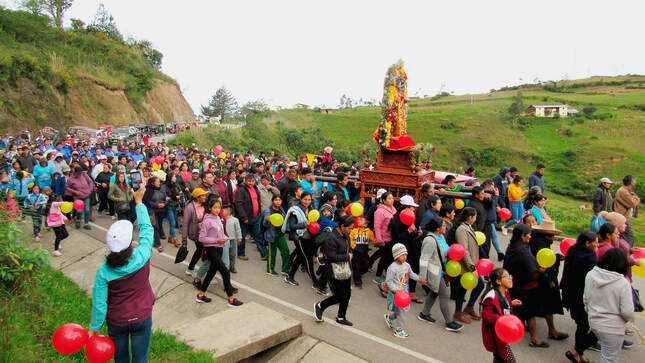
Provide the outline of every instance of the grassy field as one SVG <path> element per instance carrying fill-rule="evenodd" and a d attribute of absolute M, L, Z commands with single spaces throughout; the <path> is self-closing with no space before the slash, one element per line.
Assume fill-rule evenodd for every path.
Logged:
<path fill-rule="evenodd" d="M 52 346 L 51 339 L 54 332 L 60 325 L 72 322 L 87 326 L 91 311 L 91 299 L 73 282 L 58 271 L 46 265 L 43 270 L 38 272 L 22 293 L 9 297 L 4 294 L 0 297 L 0 305 L 3 309 L 0 313 L 0 362 L 87 362 L 83 350 L 71 355 L 63 355 L 56 352 Z M 152 334 L 149 357 L 151 362 L 215 362 L 209 352 L 195 352 L 187 344 L 177 341 L 175 337 L 157 331 Z M 99 334 L 107 335 L 107 330 L 105 326 Z"/>

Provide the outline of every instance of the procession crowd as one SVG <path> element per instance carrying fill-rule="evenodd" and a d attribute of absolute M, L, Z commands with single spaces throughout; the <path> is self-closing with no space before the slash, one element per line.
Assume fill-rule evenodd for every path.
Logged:
<path fill-rule="evenodd" d="M 554 265 L 542 268 L 536 257 L 541 248 L 550 248 L 559 232 L 548 211 L 544 177 L 545 166 L 540 164 L 528 179 L 528 190 L 517 168 L 502 168 L 494 178 L 480 182 L 473 167 L 467 170 L 469 191 L 463 201 L 441 196 L 439 191 L 461 192 L 463 186 L 451 175 L 442 181 L 443 189 L 425 183 L 418 201 L 409 195 L 397 196 L 381 188 L 374 198 L 361 198 L 360 184 L 351 179 L 370 163 L 348 165 L 334 160 L 330 146 L 312 160 L 303 155 L 295 160 L 277 153 L 225 152 L 219 146 L 205 152 L 192 145 L 168 145 L 164 142 L 111 145 L 101 138 L 95 143 L 38 143 L 4 137 L 0 143 L 0 190 L 6 199 L 13 199 L 33 221 L 33 239 L 40 241 L 42 228 L 51 228 L 55 235 L 53 256 L 61 256 L 68 225 L 91 230 L 91 222 L 101 213 L 115 220 L 106 236 L 110 252 L 95 278 L 91 330 L 97 332 L 107 319 L 109 333 L 117 346 L 115 361 L 146 361 L 150 336 L 153 293 L 148 280 L 152 250 L 186 246 L 193 250 L 186 274 L 192 276 L 198 304 L 212 302 L 205 292 L 219 271 L 231 308 L 242 305 L 230 280 L 238 263 L 248 263 L 247 249 L 252 243 L 259 252 L 268 275 L 282 278 L 288 285 L 310 284 L 324 299 L 314 304 L 313 317 L 321 323 L 325 309 L 339 304 L 335 322 L 352 327 L 346 315 L 352 289 L 363 289 L 365 280 L 374 282 L 379 295 L 388 300 L 384 321 L 397 338 L 408 338 L 405 328 L 413 303 L 422 306 L 416 318 L 423 323 L 436 324 L 430 311 L 437 300 L 446 330 L 457 333 L 474 320 L 480 320 L 484 345 L 497 362 L 515 362 L 510 346 L 497 335 L 494 324 L 501 315 L 514 314 L 524 322 L 532 347 L 545 348 L 550 345 L 536 333 L 537 318 L 545 318 L 549 339 L 564 340 L 570 336 L 558 330 L 552 316 L 568 310 L 577 327 L 573 347 L 564 354 L 573 362 L 589 362 L 583 353 L 588 349 L 600 350 L 603 362 L 618 362 L 620 350 L 633 344 L 624 337 L 632 331 L 626 325 L 640 305 L 637 292 L 631 287 L 631 266 L 641 266 L 640 260 L 633 257 L 635 236 L 631 220 L 640 200 L 633 191 L 637 178 L 627 174 L 613 197 L 609 191 L 614 181 L 603 177 L 594 196 L 591 229 L 585 230 L 565 254 L 557 253 Z M 465 286 L 446 269 L 450 247 L 459 244 L 465 253 L 458 261 L 460 273 L 473 273 L 474 286 Z M 491 256 L 492 245 L 499 266 L 486 276 L 479 273 L 478 262 Z M 412 304 L 400 308 L 394 300 L 398 290 L 408 291 Z M 512 235 L 506 251 L 499 244 L 498 232 Z M 323 174 L 334 176 L 332 183 L 315 179 Z M 135 221 L 139 230 L 138 244 L 132 241 Z M 501 218 L 503 208 L 510 209 L 510 218 Z M 65 203 L 75 203 L 71 212 Z M 486 236 L 483 243 L 477 232 Z"/>

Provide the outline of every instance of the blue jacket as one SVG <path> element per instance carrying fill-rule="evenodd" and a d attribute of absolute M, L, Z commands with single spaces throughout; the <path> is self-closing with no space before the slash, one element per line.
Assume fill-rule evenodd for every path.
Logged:
<path fill-rule="evenodd" d="M 42 188 L 46 186 L 51 188 L 52 176 L 55 172 L 52 166 L 48 165 L 44 167 L 39 164 L 35 166 L 33 174 L 37 181 L 37 184 Z"/>
<path fill-rule="evenodd" d="M 12 182 L 14 186 L 13 188 L 16 192 L 16 197 L 26 197 L 29 193 L 28 189 L 28 185 L 36 180 L 35 179 L 31 174 L 27 174 L 29 175 L 22 178 L 21 180 L 14 176 L 12 179 Z"/>
<path fill-rule="evenodd" d="M 263 236 L 266 242 L 272 243 L 274 242 L 276 229 L 281 227 L 276 227 L 271 224 L 271 222 L 266 220 L 266 218 L 275 213 L 280 213 L 284 218 L 286 214 L 283 208 L 281 206 L 279 211 L 275 211 L 270 207 L 263 211 L 262 218 L 262 222 L 265 229 Z M 287 224 L 287 221 L 283 222 Z"/>
<path fill-rule="evenodd" d="M 55 182 L 54 188 L 54 192 L 55 194 L 60 196 L 64 195 L 66 188 L 66 184 L 67 178 L 63 175 L 59 175 Z"/>
<path fill-rule="evenodd" d="M 97 331 L 103 326 L 107 313 L 108 287 L 109 282 L 131 274 L 142 268 L 150 259 L 152 252 L 152 246 L 154 238 L 154 230 L 151 224 L 147 209 L 144 204 L 137 204 L 136 209 L 139 230 L 140 232 L 138 241 L 139 245 L 133 252 L 127 265 L 117 268 L 108 267 L 105 263 L 101 266 L 96 273 L 94 282 L 92 312 L 90 327 L 92 330 Z"/>

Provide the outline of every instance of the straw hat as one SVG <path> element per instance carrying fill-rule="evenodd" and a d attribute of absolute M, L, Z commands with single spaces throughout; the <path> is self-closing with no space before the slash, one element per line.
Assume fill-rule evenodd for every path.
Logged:
<path fill-rule="evenodd" d="M 538 232 L 547 234 L 551 234 L 555 235 L 562 234 L 563 232 L 555 227 L 555 222 L 551 220 L 545 220 L 547 219 L 543 220 L 541 224 L 537 226 L 532 226 L 532 230 Z"/>

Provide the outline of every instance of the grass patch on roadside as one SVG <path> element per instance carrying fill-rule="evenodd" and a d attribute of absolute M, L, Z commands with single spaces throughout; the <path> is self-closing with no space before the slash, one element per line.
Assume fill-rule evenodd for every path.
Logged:
<path fill-rule="evenodd" d="M 0 362 L 86 362 L 83 350 L 71 355 L 63 355 L 56 352 L 51 344 L 51 338 L 58 327 L 66 323 L 76 323 L 87 327 L 91 313 L 91 299 L 72 281 L 49 265 L 37 272 L 31 281 L 26 282 L 22 291 L 12 296 L 1 290 L 0 303 L 2 310 L 0 317 Z M 149 358 L 150 362 L 215 362 L 210 352 L 195 352 L 187 344 L 177 341 L 175 337 L 157 331 L 152 334 Z M 107 329 L 105 325 L 99 334 L 107 335 Z"/>

